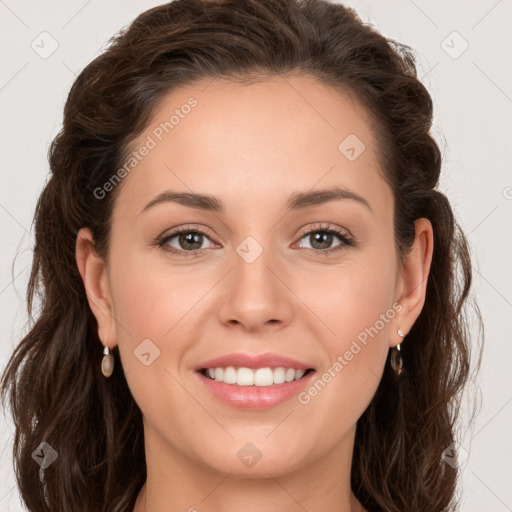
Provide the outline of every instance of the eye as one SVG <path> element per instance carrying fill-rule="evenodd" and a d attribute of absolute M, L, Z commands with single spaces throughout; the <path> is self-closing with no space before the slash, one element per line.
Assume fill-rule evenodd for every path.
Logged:
<path fill-rule="evenodd" d="M 186 256 L 193 255 L 204 249 L 213 246 L 208 244 L 208 241 L 214 245 L 207 234 L 201 230 L 196 228 L 191 228 L 186 226 L 184 227 L 178 228 L 158 239 L 157 245 L 170 252 Z"/>
<path fill-rule="evenodd" d="M 338 229 L 327 226 L 318 226 L 303 235 L 299 241 L 300 247 L 320 253 L 331 253 L 342 249 L 346 246 L 352 246 L 354 241 L 344 232 Z"/>
<path fill-rule="evenodd" d="M 164 250 L 182 256 L 193 256 L 208 248 L 215 247 L 216 245 L 207 233 L 201 229 L 188 226 L 182 226 L 160 237 L 155 243 Z M 345 248 L 354 245 L 353 239 L 345 232 L 337 228 L 322 225 L 315 227 L 302 235 L 299 241 L 299 247 L 315 253 L 327 255 Z"/>

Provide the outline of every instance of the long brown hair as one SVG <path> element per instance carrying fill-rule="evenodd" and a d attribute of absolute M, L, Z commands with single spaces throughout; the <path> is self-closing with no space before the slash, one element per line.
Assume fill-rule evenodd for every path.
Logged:
<path fill-rule="evenodd" d="M 323 0 L 179 0 L 145 11 L 125 30 L 112 39 L 106 51 L 86 66 L 74 83 L 65 104 L 63 126 L 49 148 L 51 176 L 39 198 L 35 213 L 35 247 L 26 303 L 31 317 L 39 298 L 37 318 L 12 355 L 2 377 L 2 403 L 7 394 L 15 423 L 14 451 L 15 471 L 22 498 L 30 511 L 78 511 L 131 512 L 146 475 L 141 412 L 131 394 L 122 370 L 106 381 L 100 371 L 102 347 L 76 264 L 75 246 L 78 229 L 90 226 L 98 255 L 108 255 L 109 229 L 118 187 L 101 199 L 94 193 L 120 168 L 131 142 L 143 131 L 162 97 L 176 88 L 204 79 L 248 80 L 252 76 L 275 76 L 295 72 L 318 78 L 323 83 L 354 95 L 372 117 L 385 177 L 393 189 L 396 246 L 401 257 L 407 253 L 414 239 L 414 220 L 426 216 L 434 227 L 434 251 L 424 307 L 401 349 L 406 371 L 396 379 L 388 361 L 375 396 L 357 424 L 351 480 L 353 492 L 368 511 L 433 512 L 458 509 L 454 498 L 459 471 L 443 460 L 443 453 L 454 442 L 461 395 L 472 372 L 467 305 L 472 303 L 480 326 L 480 315 L 469 294 L 472 274 L 467 241 L 456 221 L 447 198 L 437 189 L 441 166 L 441 152 L 430 133 L 433 114 L 432 99 L 417 77 L 414 55 L 409 48 L 384 37 L 346 7 Z M 57 460 L 42 471 L 31 455 L 45 441 L 57 452 Z M 118 348 L 112 352 L 120 366 Z"/>

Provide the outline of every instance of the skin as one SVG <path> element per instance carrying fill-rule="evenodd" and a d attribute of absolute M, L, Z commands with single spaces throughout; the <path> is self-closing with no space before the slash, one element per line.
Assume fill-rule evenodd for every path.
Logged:
<path fill-rule="evenodd" d="M 246 85 L 217 80 L 179 89 L 167 95 L 144 133 L 132 145 L 138 149 L 157 126 L 193 96 L 199 104 L 123 179 L 113 214 L 110 250 L 105 261 L 93 253 L 91 231 L 85 227 L 77 234 L 77 262 L 98 327 L 98 336 L 105 347 L 119 346 L 123 368 L 132 394 L 143 414 L 148 477 L 135 505 L 135 512 L 188 511 L 363 511 L 350 489 L 350 472 L 356 423 L 376 392 L 390 347 L 402 342 L 397 329 L 407 333 L 423 308 L 433 246 L 431 222 L 423 218 L 416 221 L 416 237 L 412 251 L 400 262 L 394 244 L 392 191 L 383 178 L 369 118 L 353 99 L 324 85 L 312 77 L 291 76 L 273 78 Z M 194 365 L 231 352 L 276 353 L 309 363 L 320 377 L 367 327 L 375 325 L 381 314 L 391 311 L 397 313 L 309 403 L 301 405 L 295 397 L 278 406 L 258 411 L 241 410 L 221 403 L 209 393 L 194 373 Z M 156 245 L 157 237 L 185 224 L 207 232 L 198 255 L 175 255 Z M 322 189 L 334 186 L 345 188 L 363 197 L 372 209 L 353 199 L 336 200 L 287 213 L 285 204 L 291 193 Z M 213 194 L 224 203 L 226 211 L 213 213 L 171 202 L 161 203 L 140 213 L 152 199 L 165 190 Z M 306 234 L 321 225 L 339 228 L 353 236 L 356 245 L 348 246 L 335 236 L 322 247 Z M 349 134 L 355 134 L 367 147 L 355 161 L 349 161 L 337 148 Z M 160 349 L 160 356 L 146 367 L 133 353 L 143 339 L 149 339 Z M 249 264 L 235 250 L 248 235 L 256 239 L 264 252 Z M 248 441 L 254 444 L 263 456 L 251 468 L 242 464 L 236 454 Z M 184 252 L 191 249 L 175 238 L 167 243 Z M 402 305 L 399 313 L 392 309 L 393 303 Z M 341 250 L 325 254 L 326 250 L 341 246 Z"/>

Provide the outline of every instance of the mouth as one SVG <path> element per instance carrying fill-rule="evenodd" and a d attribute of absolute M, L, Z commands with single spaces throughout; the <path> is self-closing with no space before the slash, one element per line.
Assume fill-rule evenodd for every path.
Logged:
<path fill-rule="evenodd" d="M 290 367 L 269 367 L 253 368 L 228 366 L 226 367 L 216 367 L 204 368 L 197 370 L 201 375 L 210 380 L 225 384 L 242 387 L 263 387 L 278 386 L 303 379 L 314 371 L 314 368 L 298 369 Z"/>
<path fill-rule="evenodd" d="M 259 354 L 243 353 L 239 352 L 224 355 L 201 363 L 194 368 L 196 374 L 207 393 L 231 407 L 256 410 L 267 409 L 292 400 L 305 388 L 310 385 L 317 371 L 307 363 L 281 354 L 267 352 Z"/>

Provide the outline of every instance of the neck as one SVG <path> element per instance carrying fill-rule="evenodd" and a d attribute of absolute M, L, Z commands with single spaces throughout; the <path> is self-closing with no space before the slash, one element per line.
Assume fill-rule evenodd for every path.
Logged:
<path fill-rule="evenodd" d="M 138 496 L 133 512 L 157 512 L 157 509 L 154 509 L 152 505 L 151 508 L 148 503 L 147 492 L 147 481 L 143 486 Z M 367 512 L 355 496 L 351 492 L 348 508 L 337 508 L 331 510 L 337 510 L 345 512 Z M 189 507 L 188 509 L 176 508 L 173 510 L 187 510 L 187 512 L 198 512 L 198 510 L 193 507 Z M 259 509 L 254 509 L 261 511 L 261 503 L 265 503 L 258 497 L 258 501 L 260 502 Z M 231 506 L 218 509 L 219 510 L 231 510 Z M 269 510 L 265 505 L 262 510 L 268 511 Z M 170 509 L 166 505 L 165 511 L 169 512 Z M 305 508 L 301 505 L 306 511 L 310 509 Z"/>

